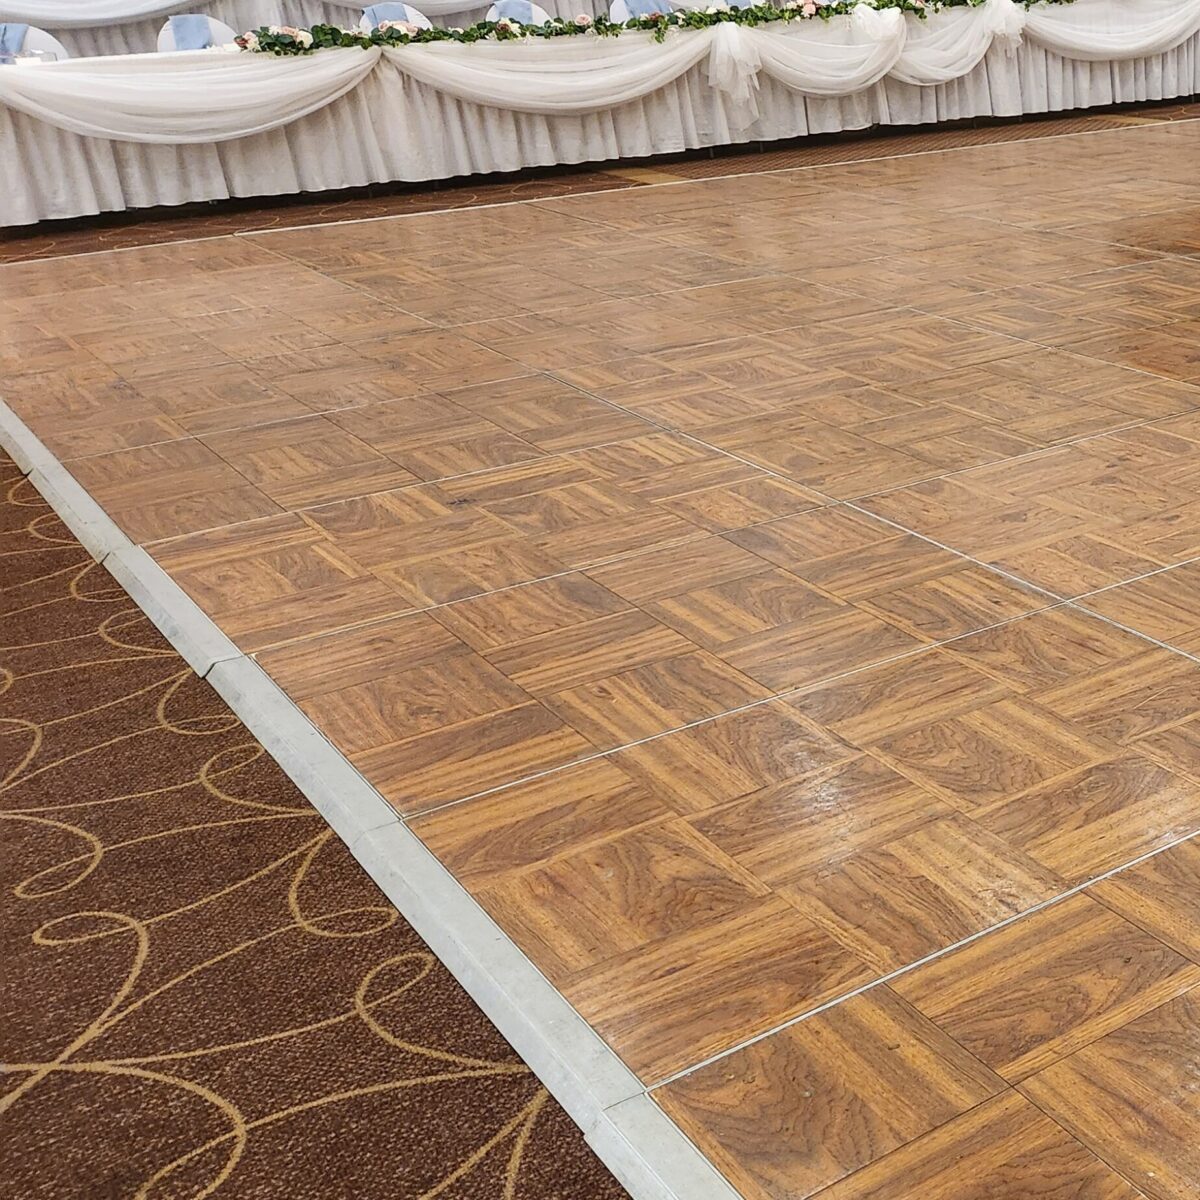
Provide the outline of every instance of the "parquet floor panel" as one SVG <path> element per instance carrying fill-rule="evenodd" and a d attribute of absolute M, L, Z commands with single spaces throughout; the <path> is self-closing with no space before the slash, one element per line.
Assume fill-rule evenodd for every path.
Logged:
<path fill-rule="evenodd" d="M 1196 1094 L 1190 1083 L 1197 1065 L 1198 996 L 1193 988 L 1027 1080 L 1020 1089 L 1043 1110 L 1156 1200 L 1182 1200 L 1195 1192 L 1200 1176 L 1195 1144 Z"/>

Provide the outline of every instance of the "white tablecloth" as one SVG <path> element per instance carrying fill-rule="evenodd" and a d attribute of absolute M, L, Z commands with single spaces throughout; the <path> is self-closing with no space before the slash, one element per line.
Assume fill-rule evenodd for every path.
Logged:
<path fill-rule="evenodd" d="M 159 31 L 171 12 L 204 13 L 241 32 L 270 25 L 308 26 L 330 24 L 349 28 L 358 24 L 367 0 L 142 0 L 13 0 L 0 0 L 0 22 L 17 21 L 50 30 L 73 57 L 92 57 L 154 52 Z M 413 5 L 425 11 L 434 25 L 465 27 L 483 20 L 491 0 L 427 0 Z M 607 0 L 539 0 L 551 16 L 572 17 L 581 11 L 595 16 L 608 11 Z"/>
<path fill-rule="evenodd" d="M 552 164 L 638 157 L 718 144 L 763 141 L 884 124 L 926 123 L 975 116 L 1007 116 L 1187 95 L 1200 91 L 1200 32 L 1178 24 L 1182 6 L 1174 0 L 1081 0 L 1069 9 L 1033 9 L 1031 14 L 1090 13 L 1090 26 L 1051 26 L 1048 38 L 1074 39 L 1080 54 L 1093 34 L 1103 39 L 1108 28 L 1097 19 L 1111 2 L 1168 20 L 1146 25 L 1147 36 L 1171 47 L 1139 58 L 1065 58 L 1045 48 L 1040 29 L 1027 27 L 1022 41 L 996 40 L 982 57 L 966 26 L 956 34 L 959 56 L 977 53 L 973 68 L 945 82 L 916 86 L 904 78 L 934 79 L 946 64 L 933 24 L 921 25 L 906 48 L 889 42 L 890 66 L 835 26 L 816 22 L 845 69 L 870 80 L 882 65 L 888 73 L 849 95 L 812 95 L 795 88 L 828 86 L 830 73 L 786 41 L 818 36 L 818 30 L 781 29 L 771 42 L 764 36 L 771 27 L 672 33 L 665 46 L 652 46 L 647 35 L 513 44 L 414 46 L 388 51 L 328 50 L 310 58 L 276 60 L 263 56 L 217 56 L 221 71 L 244 71 L 246 95 L 255 95 L 252 74 L 277 69 L 280 100 L 270 112 L 259 102 L 252 109 L 259 133 L 237 137 L 235 105 L 210 117 L 234 123 L 206 131 L 203 107 L 175 114 L 177 133 L 163 132 L 141 112 L 104 114 L 78 96 L 12 96 L 0 108 L 0 161 L 13 168 L 0 175 L 0 225 L 207 199 L 327 190 L 395 180 L 426 180 Z M 553 56 L 586 55 L 589 43 L 611 59 L 629 101 L 601 106 L 586 81 L 574 80 L 560 91 L 511 82 L 518 71 L 545 70 Z M 97 60 L 17 72 L 26 84 L 37 76 L 49 83 L 106 70 L 118 77 L 130 60 Z M 110 115 L 115 138 L 134 116 L 162 142 L 111 140 L 74 131 L 93 126 Z M 676 62 L 679 73 L 639 95 L 639 62 L 657 70 L 654 52 Z M 307 112 L 308 97 L 297 83 L 311 69 L 311 85 L 336 97 Z M 166 65 L 148 55 L 140 65 L 147 97 Z M 505 87 L 515 89 L 511 108 L 478 102 Z M 530 111 L 540 93 L 576 111 Z M 986 18 L 987 8 L 941 14 L 955 22 Z M 881 45 L 896 14 L 878 14 Z M 687 50 L 687 39 L 708 39 L 699 58 Z M 191 56 L 170 56 L 182 71 Z M 1127 26 L 1121 44 L 1136 45 Z M 1200 0 L 1181 0 L 1199 14 Z"/>

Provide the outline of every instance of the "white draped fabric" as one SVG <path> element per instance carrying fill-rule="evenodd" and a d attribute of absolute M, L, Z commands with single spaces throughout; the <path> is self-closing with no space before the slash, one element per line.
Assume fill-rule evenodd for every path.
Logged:
<path fill-rule="evenodd" d="M 214 51 L 195 51 L 116 58 L 78 59 L 35 69 L 7 68 L 0 76 L 0 100 L 14 108 L 63 129 L 87 136 L 141 142 L 180 144 L 215 142 L 250 136 L 285 125 L 329 104 L 359 84 L 374 68 L 381 52 L 376 48 L 330 50 L 306 59 Z"/>
<path fill-rule="evenodd" d="M 845 18 L 799 26 L 790 37 L 774 35 L 769 27 L 738 30 L 751 36 L 763 72 L 792 89 L 816 96 L 839 96 L 862 90 L 886 75 L 897 62 L 907 37 L 907 25 L 902 13 L 895 9 L 878 12 L 864 5 Z"/>
<path fill-rule="evenodd" d="M 749 26 L 719 25 L 709 31 L 713 36 L 708 75 L 710 83 L 742 108 L 734 120 L 736 128 L 744 128 L 759 116 L 758 92 L 761 76 L 768 76 L 788 88 L 815 97 L 839 97 L 863 91 L 885 76 L 898 61 L 906 39 L 906 23 L 899 9 L 878 12 L 864 5 L 845 18 L 787 26 L 755 28 Z"/>
<path fill-rule="evenodd" d="M 1176 47 L 1200 31 L 1200 0 L 1079 0 L 1075 5 L 1038 5 L 1029 10 L 1025 33 L 1054 53 L 1074 59 L 1097 61 L 1161 54 Z"/>
<path fill-rule="evenodd" d="M 997 40 L 1009 52 L 1015 51 L 1026 23 L 1026 10 L 1012 0 L 991 0 L 981 8 L 948 9 L 931 15 L 924 21 L 912 20 L 908 21 L 906 42 L 897 62 L 889 73 L 895 79 L 918 86 L 932 86 L 949 82 L 973 71 Z"/>
<path fill-rule="evenodd" d="M 17 21 L 52 30 L 74 58 L 153 52 L 161 23 L 173 12 L 203 13 L 241 32 L 267 25 L 290 25 L 304 27 L 323 23 L 351 27 L 357 23 L 367 0 L 360 3 L 355 0 L 153 0 L 130 0 L 129 4 L 106 0 L 93 11 L 89 4 L 86 18 L 78 17 L 82 0 L 0 0 L 0 21 Z M 468 26 L 484 19 L 490 0 L 427 0 L 417 5 L 437 25 Z M 582 11 L 594 16 L 607 12 L 607 0 L 541 0 L 551 15 L 569 18 Z"/>
<path fill-rule="evenodd" d="M 1158 54 L 1137 55 L 1138 38 L 1128 37 L 1128 52 L 1108 60 L 1068 59 L 1050 51 L 1041 37 L 1017 39 L 1008 18 L 1011 0 L 990 0 L 981 8 L 942 12 L 925 23 L 884 21 L 812 23 L 752 28 L 724 24 L 704 31 L 673 31 L 661 45 L 641 33 L 614 38 L 394 47 L 381 52 L 328 51 L 296 59 L 208 52 L 0 70 L 0 160 L 13 168 L 0 173 L 0 224 L 237 195 L 268 195 L 675 152 L 686 148 L 791 137 L 884 124 L 926 123 L 975 116 L 1006 116 L 1191 94 L 1200 91 L 1200 30 Z M 814 48 L 819 40 L 856 55 L 840 96 Z M 1107 11 L 1111 0 L 1080 0 L 1061 12 Z M 1146 3 L 1161 12 L 1160 0 L 1116 0 L 1126 12 Z M 955 44 L 969 69 L 956 76 L 950 69 Z"/>
<path fill-rule="evenodd" d="M 524 43 L 498 42 L 467 45 L 452 42 L 384 48 L 385 58 L 414 79 L 470 103 L 549 115 L 576 114 L 617 107 L 667 86 L 708 55 L 713 30 L 672 32 L 661 45 L 647 32 L 602 39 L 574 38 L 559 41 L 532 39 Z"/>

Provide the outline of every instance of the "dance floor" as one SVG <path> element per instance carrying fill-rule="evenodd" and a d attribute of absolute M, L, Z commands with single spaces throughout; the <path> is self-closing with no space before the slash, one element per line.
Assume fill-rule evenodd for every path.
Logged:
<path fill-rule="evenodd" d="M 1200 847 L 1200 577 L 1200 124 L 1182 121 L 862 162 L 561 196 L 492 207 L 248 234 L 0 266 L 2 398 L 107 512 L 298 705 L 584 1017 L 740 1193 L 755 1200 L 1037 1200 L 1177 1200 L 1200 1192 Z"/>

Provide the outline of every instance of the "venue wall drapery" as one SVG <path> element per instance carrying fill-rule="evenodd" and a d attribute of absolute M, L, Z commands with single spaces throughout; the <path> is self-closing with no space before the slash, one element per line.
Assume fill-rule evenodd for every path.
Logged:
<path fill-rule="evenodd" d="M 193 199 L 325 189 L 398 179 L 429 179 L 548 163 L 632 157 L 706 145 L 787 137 L 881 123 L 927 122 L 976 115 L 1007 115 L 1194 93 L 1200 80 L 1200 0 L 1085 0 L 1057 9 L 1047 30 L 1009 0 L 990 0 L 981 8 L 949 10 L 921 20 L 866 8 L 830 21 L 672 31 L 660 45 L 649 34 L 627 33 L 615 39 L 577 38 L 332 50 L 296 58 L 210 52 L 69 63 L 0 73 L 0 155 L 17 166 L 0 190 L 4 224 Z M 1106 45 L 1119 36 L 1123 49 L 1119 58 L 1082 57 L 1091 35 Z M 1074 13 L 1083 25 L 1064 24 L 1063 13 Z M 1076 57 L 1056 52 L 1070 42 Z"/>

